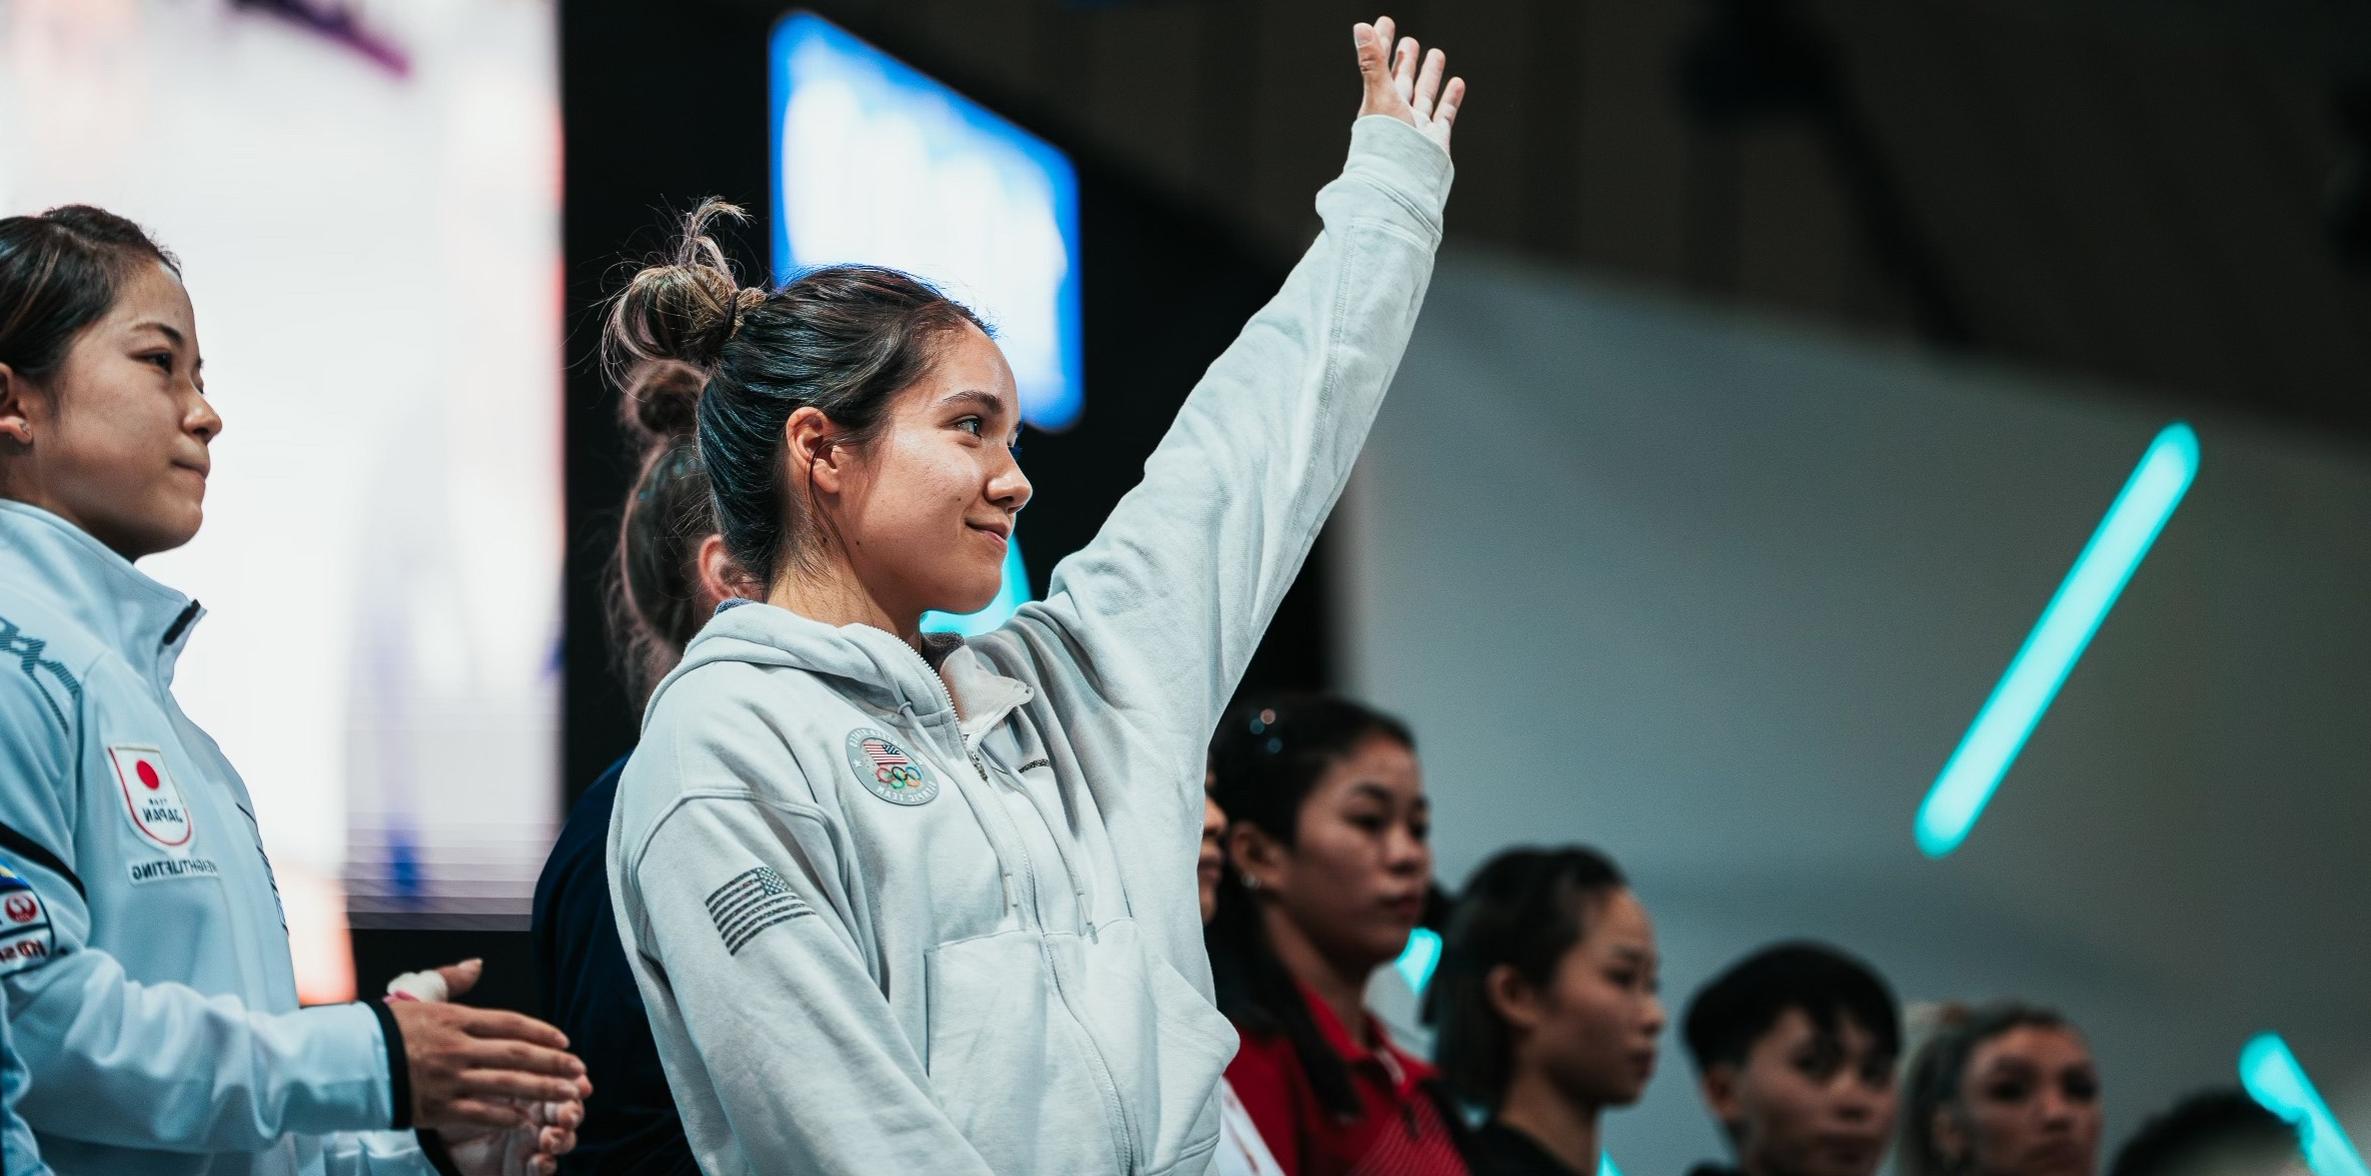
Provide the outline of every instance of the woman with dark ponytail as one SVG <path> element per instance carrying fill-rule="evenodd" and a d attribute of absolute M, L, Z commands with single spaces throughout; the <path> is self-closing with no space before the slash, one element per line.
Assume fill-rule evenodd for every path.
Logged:
<path fill-rule="evenodd" d="M 1605 1109 L 1635 1104 L 1652 1074 L 1666 1017 L 1659 995 L 1659 958 L 1651 920 L 1613 862 L 1591 849 L 1576 847 L 1504 851 L 1475 872 L 1457 903 L 1428 1000 L 1439 1015 L 1437 1059 L 1450 1089 L 1487 1119 L 1468 1141 L 1467 1154 L 1475 1176 L 1592 1176 L 1601 1171 L 1600 1117 Z"/>
<path fill-rule="evenodd" d="M 619 940 L 603 856 L 624 760 L 620 758 L 587 788 L 572 810 L 536 885 L 532 932 L 545 1008 L 603 1082 L 587 1103 L 575 1150 L 561 1164 L 569 1174 L 693 1174 L 697 1172 L 639 992 Z M 660 362 L 642 365 L 629 380 L 621 404 L 621 422 L 643 456 L 619 523 L 615 552 L 604 573 L 609 639 L 619 677 L 638 709 L 721 601 L 741 595 L 746 585 L 717 534 L 709 487 L 693 434 L 704 373 L 686 364 Z"/>
<path fill-rule="evenodd" d="M 1250 703 L 1221 724 L 1210 753 L 1214 799 L 1227 813 L 1229 874 L 1222 880 L 1208 937 L 1218 1003 L 1243 1038 L 1226 1077 L 1285 1176 L 1339 1176 L 1349 1173 L 1463 1176 L 1454 1114 L 1430 1065 L 1396 1045 L 1362 1002 L 1368 977 L 1402 953 L 1425 908 L 1431 880 L 1428 808 L 1410 729 L 1397 720 L 1345 699 L 1320 696 Z"/>
<path fill-rule="evenodd" d="M 1278 293 L 1197 385 L 1145 472 L 1093 541 L 1055 569 L 1046 598 L 974 640 L 920 633 L 925 611 L 975 612 L 997 594 L 1014 518 L 1033 492 L 1012 453 L 1020 422 L 1014 375 L 978 317 L 914 276 L 855 264 L 808 271 L 773 289 L 742 289 L 705 231 L 726 208 L 704 206 L 671 263 L 642 270 L 616 301 L 606 340 L 615 363 L 689 362 L 706 372 L 696 431 L 725 549 L 761 595 L 716 614 L 654 693 L 619 791 L 607 855 L 617 920 L 695 1156 L 706 1172 L 1183 1173 L 1207 1169 L 1218 1138 L 1215 1084 L 1236 1042 L 1212 1003 L 1194 883 L 1203 744 L 1343 484 L 1411 331 L 1429 274 L 1451 175 L 1447 147 L 1461 86 L 1383 24 L 1354 30 L 1365 90 L 1345 172 L 1317 197 L 1325 229 Z"/>

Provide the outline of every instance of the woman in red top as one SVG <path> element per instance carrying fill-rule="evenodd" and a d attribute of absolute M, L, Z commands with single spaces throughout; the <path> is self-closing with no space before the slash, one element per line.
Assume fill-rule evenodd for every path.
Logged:
<path fill-rule="evenodd" d="M 1429 1064 L 1395 1046 L 1362 1002 L 1367 977 L 1400 954 L 1423 911 L 1431 876 L 1429 813 L 1412 735 L 1403 723 L 1345 699 L 1310 698 L 1249 706 L 1224 723 L 1212 748 L 1213 795 L 1228 814 L 1229 873 L 1221 885 L 1209 939 L 1219 1007 L 1234 1021 L 1243 1041 L 1226 1075 L 1286 1176 L 1464 1176 L 1453 1114 Z"/>

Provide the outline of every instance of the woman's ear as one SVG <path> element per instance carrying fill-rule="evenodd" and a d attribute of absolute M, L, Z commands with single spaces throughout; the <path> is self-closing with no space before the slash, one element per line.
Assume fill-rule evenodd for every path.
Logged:
<path fill-rule="evenodd" d="M 694 555 L 699 603 L 703 609 L 712 612 L 719 603 L 732 598 L 760 598 L 763 594 L 763 586 L 756 583 L 727 552 L 721 534 L 711 533 L 701 540 Z"/>
<path fill-rule="evenodd" d="M 21 446 L 31 444 L 32 436 L 29 406 L 26 402 L 29 384 L 8 365 L 0 363 L 0 437 Z"/>
<path fill-rule="evenodd" d="M 1512 1028 L 1527 1031 L 1535 1029 L 1541 1018 L 1539 992 L 1510 964 L 1500 964 L 1488 969 L 1483 978 L 1482 991 L 1493 1012 Z"/>
<path fill-rule="evenodd" d="M 811 405 L 794 410 L 783 427 L 790 486 L 809 486 L 826 493 L 837 493 L 845 487 L 848 470 L 844 449 L 838 443 L 843 431 L 825 414 Z"/>
<path fill-rule="evenodd" d="M 1947 1106 L 1934 1109 L 1929 1125 L 1930 1137 L 1935 1155 L 1941 1160 L 1947 1171 L 1957 1171 L 1965 1165 L 1969 1146 L 1967 1136 L 1957 1115 Z"/>
<path fill-rule="evenodd" d="M 1274 890 L 1282 884 L 1286 868 L 1284 848 L 1259 827 L 1244 821 L 1231 821 L 1226 836 L 1228 856 L 1249 889 L 1256 890 Z"/>

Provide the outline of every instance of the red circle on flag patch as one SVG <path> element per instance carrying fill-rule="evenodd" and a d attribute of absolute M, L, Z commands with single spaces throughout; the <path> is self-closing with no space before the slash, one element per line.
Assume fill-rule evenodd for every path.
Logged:
<path fill-rule="evenodd" d="M 161 783 L 158 773 L 152 764 L 144 760 L 137 762 L 136 774 L 145 787 L 152 790 L 158 789 Z"/>
<path fill-rule="evenodd" d="M 37 904 L 32 898 L 22 895 L 16 895 L 7 899 L 4 906 L 5 914 L 10 921 L 21 924 L 32 921 L 39 913 Z"/>

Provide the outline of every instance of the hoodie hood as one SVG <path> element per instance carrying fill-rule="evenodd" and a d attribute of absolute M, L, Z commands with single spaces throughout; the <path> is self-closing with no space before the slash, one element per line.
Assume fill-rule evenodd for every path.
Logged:
<path fill-rule="evenodd" d="M 883 711 L 910 711 L 921 724 L 958 721 L 942 673 L 968 701 L 971 714 L 960 723 L 966 735 L 975 735 L 1033 696 L 1028 685 L 993 672 L 956 634 L 926 633 L 919 654 L 895 635 L 866 624 L 832 626 L 769 603 L 738 599 L 726 601 L 686 648 L 682 661 L 654 690 L 644 715 L 645 726 L 671 684 L 701 666 L 723 662 L 796 669 L 835 680 L 833 688 L 844 696 Z"/>

